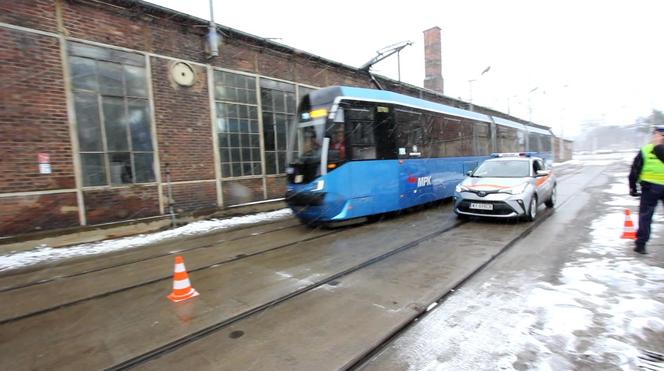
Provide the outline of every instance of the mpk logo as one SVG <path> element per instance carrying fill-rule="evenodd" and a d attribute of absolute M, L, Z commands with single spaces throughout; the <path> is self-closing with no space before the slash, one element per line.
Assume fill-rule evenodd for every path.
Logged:
<path fill-rule="evenodd" d="M 418 177 L 417 180 L 417 187 L 422 187 L 427 186 L 432 184 L 431 181 L 431 176 L 427 176 L 425 177 Z"/>

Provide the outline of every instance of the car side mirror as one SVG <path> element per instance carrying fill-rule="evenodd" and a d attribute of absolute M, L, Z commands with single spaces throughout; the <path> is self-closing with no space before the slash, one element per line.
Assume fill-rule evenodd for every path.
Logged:
<path fill-rule="evenodd" d="M 536 174 L 537 177 L 546 176 L 550 175 L 550 171 L 548 170 L 538 170 Z"/>
<path fill-rule="evenodd" d="M 470 170 L 466 172 L 467 177 L 468 176 L 472 176 L 473 171 L 471 170 Z"/>

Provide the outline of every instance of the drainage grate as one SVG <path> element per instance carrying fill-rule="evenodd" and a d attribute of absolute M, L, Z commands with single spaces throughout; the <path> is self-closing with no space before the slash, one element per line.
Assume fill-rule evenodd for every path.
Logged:
<path fill-rule="evenodd" d="M 644 370 L 660 371 L 664 371 L 664 354 L 651 351 L 643 349 L 640 350 L 641 354 L 638 356 L 639 360 L 639 369 Z"/>

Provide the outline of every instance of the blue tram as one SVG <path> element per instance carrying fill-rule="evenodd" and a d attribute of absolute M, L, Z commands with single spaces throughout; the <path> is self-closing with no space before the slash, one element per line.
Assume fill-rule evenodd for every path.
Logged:
<path fill-rule="evenodd" d="M 462 180 L 467 172 L 475 168 L 493 152 L 534 152 L 548 162 L 552 159 L 552 136 L 548 130 L 501 118 L 382 90 L 335 86 L 311 92 L 300 100 L 297 119 L 290 132 L 288 160 L 286 201 L 300 221 L 310 224 L 339 222 L 408 208 L 453 196 L 455 185 Z"/>

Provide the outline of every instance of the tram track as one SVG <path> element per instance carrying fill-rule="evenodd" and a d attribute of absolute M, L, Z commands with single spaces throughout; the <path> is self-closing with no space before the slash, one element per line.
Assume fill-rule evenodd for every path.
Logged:
<path fill-rule="evenodd" d="M 19 309 L 12 306 L 7 306 L 0 308 L 0 325 L 8 324 L 79 304 L 135 289 L 172 278 L 171 271 L 166 275 L 162 275 L 133 284 L 127 284 L 115 289 L 104 291 L 97 291 L 89 295 L 72 295 L 79 296 L 75 300 L 59 301 L 63 295 L 43 300 L 43 296 L 38 293 L 22 299 L 19 295 L 18 300 L 14 292 L 24 293 L 20 289 L 0 291 L 0 301 L 10 302 L 14 301 L 31 303 L 31 305 L 38 306 L 37 302 L 41 301 L 45 304 L 38 309 L 25 311 L 21 310 L 20 314 L 14 315 Z M 319 235 L 309 238 L 300 239 L 248 254 L 238 254 L 232 257 L 214 261 L 201 266 L 188 269 L 189 273 L 197 272 L 246 259 L 269 253 L 305 242 L 309 242 L 343 232 L 345 228 L 335 229 L 308 229 L 308 231 L 319 231 Z M 162 259 L 176 253 L 174 252 L 156 255 L 109 267 L 100 268 L 79 274 L 71 274 L 66 277 L 62 276 L 41 282 L 41 286 L 51 283 L 65 283 L 67 279 L 83 279 L 86 275 L 109 272 L 113 269 L 119 269 L 152 260 Z M 235 241 L 252 238 L 295 228 L 301 227 L 300 223 L 292 225 L 273 229 L 257 234 L 244 235 L 237 238 L 224 240 L 216 244 L 209 244 L 181 250 L 177 253 L 190 252 L 204 248 L 214 247 L 224 242 L 229 243 Z M 36 289 L 40 284 L 26 285 L 22 289 Z M 51 291 L 58 292 L 57 287 Z M 66 286 L 64 290 L 70 290 Z"/>
<path fill-rule="evenodd" d="M 34 280 L 19 284 L 0 287 L 0 293 L 24 288 L 36 285 L 48 283 L 53 281 L 65 279 L 103 271 L 163 257 L 173 255 L 189 252 L 200 249 L 209 248 L 225 242 L 231 242 L 279 231 L 300 227 L 299 223 L 260 232 L 261 233 L 239 236 L 235 238 L 217 240 L 215 242 L 183 249 L 171 250 L 162 253 L 148 255 L 150 256 L 123 261 L 116 264 L 104 265 L 90 269 L 86 269 L 78 272 L 61 275 L 57 275 L 42 279 Z M 10 274 L 6 274 L 0 277 L 0 279 L 8 279 L 16 275 L 28 274 L 31 272 L 20 271 L 14 275 Z M 145 250 L 149 249 L 150 245 L 146 245 L 135 249 L 143 249 L 140 251 L 134 251 L 126 252 L 127 254 L 144 253 Z M 233 229 L 229 232 L 247 230 L 257 225 Z M 215 232 L 202 236 L 197 236 L 196 239 L 210 238 Z M 273 222 L 260 224 L 264 226 L 278 223 L 282 221 L 277 221 Z M 90 259 L 98 259 L 104 255 L 95 255 L 94 257 L 90 257 Z M 169 245 L 178 243 L 182 241 L 168 241 Z M 64 264 L 58 268 L 66 268 L 68 264 Z M 81 263 L 79 260 L 71 264 Z M 49 267 L 40 267 L 46 269 Z"/>
<path fill-rule="evenodd" d="M 78 277 L 114 269 L 178 254 L 214 247 L 226 242 L 238 241 L 272 233 L 299 227 L 299 224 L 278 227 L 257 233 L 253 233 L 228 239 L 221 239 L 212 243 L 156 254 L 115 264 L 100 267 L 70 274 L 57 276 L 46 279 L 0 289 L 0 295 L 25 288 Z M 172 275 L 168 274 L 131 285 L 126 285 L 117 289 L 100 292 L 73 300 L 52 305 L 36 310 L 5 318 L 0 317 L 0 325 L 31 317 L 91 300 L 100 298 L 157 282 L 169 279 Z M 298 243 L 305 242 L 325 237 L 344 230 L 340 229 L 331 231 L 312 238 L 295 241 L 251 254 L 240 254 L 234 257 L 215 261 L 206 265 L 190 269 L 189 272 L 195 272 L 263 254 L 291 246 Z M 237 231 L 251 228 L 249 227 L 232 230 Z M 264 223 L 264 225 L 275 224 L 279 222 Z"/>
<path fill-rule="evenodd" d="M 116 264 L 106 265 L 90 269 L 86 269 L 78 272 L 52 276 L 47 278 L 34 280 L 19 284 L 2 286 L 0 282 L 0 293 L 16 290 L 28 287 L 47 283 L 58 280 L 66 279 L 120 267 L 167 256 L 189 252 L 200 249 L 213 247 L 217 244 L 225 242 L 235 241 L 282 230 L 299 227 L 299 223 L 254 234 L 236 237 L 227 240 L 221 239 L 215 242 L 183 249 L 173 250 L 158 254 L 153 254 L 149 256 L 131 260 L 123 261 Z M 8 273 L 0 273 L 0 281 L 18 275 L 28 274 L 32 271 L 38 269 L 45 269 L 48 267 L 37 266 L 28 270 L 19 270 L 16 274 Z M 578 173 L 580 170 L 558 176 L 558 180 L 563 180 Z M 234 232 L 257 227 L 254 225 L 237 228 L 223 232 Z M 201 236 L 196 236 L 195 239 L 203 239 L 215 234 L 214 232 Z M 265 226 L 279 223 L 284 221 L 274 221 L 266 223 L 262 223 L 261 226 Z M 176 241 L 169 241 L 168 244 L 178 243 L 177 239 Z M 81 263 L 80 261 L 76 261 L 71 264 Z M 66 267 L 66 263 L 65 265 L 56 267 Z M 128 253 L 131 254 L 136 252 L 134 251 Z M 143 246 L 141 249 L 145 250 Z M 99 257 L 98 254 L 95 259 Z"/>
<path fill-rule="evenodd" d="M 343 370 L 360 370 L 376 356 L 412 327 L 421 321 L 457 291 L 463 288 L 469 281 L 487 268 L 487 266 L 501 256 L 514 245 L 526 237 L 536 228 L 554 214 L 553 212 L 542 213 L 525 231 L 505 245 L 500 251 L 463 278 L 453 287 L 445 292 L 441 293 L 437 298 L 429 303 L 411 319 L 395 329 L 392 333 L 369 350 L 359 358 L 350 362 Z M 559 181 L 564 180 L 581 173 L 581 168 L 558 178 Z M 555 206 L 555 208 L 563 207 L 574 198 L 570 196 Z M 583 189 L 593 181 L 593 177 L 584 184 Z"/>
<path fill-rule="evenodd" d="M 356 370 L 361 369 L 361 366 L 366 363 L 414 325 L 420 321 L 457 291 L 463 288 L 467 282 L 481 272 L 491 263 L 498 258 L 511 247 L 531 233 L 536 228 L 553 214 L 553 212 L 546 212 L 537 219 L 521 234 L 509 242 L 494 255 L 466 276 L 461 279 L 457 284 L 447 291 L 443 293 L 437 298 L 426 305 L 423 305 L 415 316 L 399 327 L 391 334 L 377 345 L 371 349 L 360 358 L 351 362 L 344 370 Z"/>
<path fill-rule="evenodd" d="M 225 318 L 214 319 L 210 317 L 208 323 L 202 323 L 199 328 L 190 330 L 193 331 L 187 335 L 175 334 L 172 336 L 160 336 L 161 340 L 156 342 L 149 347 L 141 348 L 133 348 L 137 351 L 127 354 L 127 360 L 118 359 L 114 359 L 113 363 L 107 363 L 100 359 L 96 361 L 90 361 L 94 368 L 120 369 L 124 369 L 138 366 L 167 354 L 195 341 L 202 340 L 220 330 L 225 329 L 241 320 L 252 318 L 270 308 L 288 301 L 327 284 L 333 286 L 337 284 L 334 281 L 355 272 L 389 258 L 390 257 L 410 249 L 420 244 L 455 228 L 465 223 L 454 220 L 449 212 L 444 213 L 448 215 L 447 224 L 442 229 L 439 220 L 429 218 L 427 224 L 430 226 L 418 228 L 423 232 L 419 235 L 413 233 L 404 241 L 392 241 L 398 243 L 390 244 L 389 251 L 385 250 L 375 257 L 368 256 L 360 262 L 350 260 L 343 270 L 336 272 L 332 271 L 325 273 L 330 275 L 314 282 L 309 285 L 287 292 L 285 291 L 277 296 L 270 297 L 263 301 L 255 301 L 245 308 L 241 308 L 241 311 L 229 311 L 229 315 Z M 372 228 L 366 229 L 362 228 L 352 229 L 362 231 L 362 235 L 372 234 L 376 232 Z M 253 266 L 258 267 L 258 273 L 265 268 L 271 271 L 273 267 L 264 267 L 262 263 Z M 397 217 L 395 226 L 407 221 Z M 348 229 L 333 230 L 332 233 L 344 231 L 348 231 Z M 421 223 L 414 219 L 406 223 Z M 23 327 L 31 322 L 15 325 Z M 204 305 L 207 307 L 214 304 L 209 302 Z M 241 297 L 235 296 L 233 300 L 237 301 Z M 60 317 L 48 316 L 51 320 Z M 542 222 L 538 219 L 535 223 L 538 225 Z M 247 300 L 246 304 L 241 302 L 243 306 L 251 302 Z M 111 345 L 105 339 L 104 344 Z M 74 312 L 82 310 L 77 309 L 73 309 Z M 118 338 L 112 341 L 120 341 L 120 338 Z M 430 216 L 437 215 L 436 211 Z M 306 249 L 301 251 L 307 251 L 307 246 L 303 246 Z M 210 266 L 215 265 L 215 263 L 207 265 Z M 84 313 L 88 309 L 82 309 Z M 192 270 L 194 272 L 202 269 Z M 315 241 L 318 238 L 311 238 Z M 306 282 L 305 279 L 299 282 Z M 132 295 L 125 295 L 126 298 Z M 378 229 L 385 229 L 384 225 L 383 227 Z M 378 226 L 383 223 L 377 223 Z M 255 256 L 261 254 L 252 254 Z M 90 345 L 96 348 L 96 345 Z M 239 306 L 231 304 L 235 307 Z M 159 346 L 160 343 L 164 345 Z"/>
<path fill-rule="evenodd" d="M 275 305 L 275 300 L 286 296 L 308 284 L 324 285 L 323 279 L 332 286 L 331 280 L 346 273 L 349 268 L 388 252 L 445 227 L 453 228 L 456 222 L 447 203 L 444 207 L 400 215 L 390 215 L 384 222 L 367 224 L 358 228 L 344 228 L 331 231 L 325 239 L 317 239 L 265 256 L 196 273 L 191 277 L 193 284 L 201 293 L 201 297 L 188 302 L 175 304 L 164 299 L 167 282 L 149 285 L 64 308 L 3 325 L 3 333 L 11 342 L 0 342 L 0 354 L 12 354 L 5 364 L 7 369 L 72 367 L 86 369 L 104 369 L 152 351 L 158 347 L 237 316 Z M 389 232 L 403 228 L 401 239 L 395 240 Z M 102 337 L 91 329 L 109 329 Z M 233 254 L 241 250 L 244 243 L 232 248 Z M 37 296 L 50 296 L 48 291 L 42 290 Z M 273 237 L 261 239 L 277 242 Z M 35 349 L 39 349 L 39 357 L 35 357 Z"/>
<path fill-rule="evenodd" d="M 465 223 L 451 219 L 443 229 L 431 223 L 430 228 L 422 228 L 422 232 L 427 233 L 422 237 L 411 235 L 408 240 L 393 247 L 398 244 L 390 244 L 390 250 L 373 257 L 368 256 L 360 262 L 349 261 L 350 264 L 345 266 L 343 270 L 337 272 L 331 271 L 329 276 L 288 293 L 284 292 L 280 296 L 271 298 L 263 303 L 256 302 L 253 307 L 247 307 L 222 320 L 208 324 L 203 324 L 202 328 L 193 331 L 189 334 L 178 337 L 177 336 L 165 337 L 154 345 L 163 344 L 162 346 L 154 346 L 138 349 L 133 355 L 128 353 L 129 359 L 125 360 L 115 360 L 116 364 L 110 366 L 102 364 L 98 365 L 99 368 L 116 369 L 124 369 L 137 366 L 171 352 L 191 343 L 204 338 L 239 321 L 249 318 L 268 309 L 327 284 L 334 285 L 334 281 L 403 252 L 459 226 Z M 312 241 L 345 231 L 348 229 L 337 229 L 309 239 L 300 240 L 274 247 L 270 249 L 229 259 L 219 262 L 215 262 L 190 270 L 191 273 L 263 254 L 303 242 Z M 0 325 L 58 309 L 71 306 L 86 301 L 111 295 L 170 278 L 169 276 L 96 295 L 92 298 L 74 301 L 61 305 L 55 305 L 50 309 L 14 318 L 9 321 L 0 321 Z M 371 229 L 365 230 L 363 234 L 372 233 Z M 537 226 L 542 221 L 538 219 Z M 201 245 L 195 248 L 201 249 Z"/>
<path fill-rule="evenodd" d="M 88 301 L 102 298 L 108 296 L 155 283 L 161 281 L 172 279 L 172 273 L 157 278 L 151 279 L 132 285 L 125 286 L 116 290 L 111 290 L 84 297 L 79 299 L 47 307 L 42 309 L 29 312 L 13 317 L 0 320 L 0 325 L 21 320 L 78 304 Z M 215 261 L 206 265 L 187 270 L 190 273 L 197 272 L 227 264 L 269 253 L 292 246 L 305 242 L 309 242 L 318 239 L 324 238 L 336 234 L 340 233 L 344 230 L 342 229 L 328 231 L 314 237 L 301 239 L 249 254 L 239 254 L 234 257 Z M 158 259 L 163 256 L 149 258 L 144 260 Z M 292 228 L 297 226 L 282 228 L 284 229 Z M 123 264 L 122 266 L 127 266 L 132 264 Z M 247 236 L 247 238 L 256 236 Z M 171 253 L 164 256 L 172 255 Z"/>
<path fill-rule="evenodd" d="M 222 321 L 216 323 L 163 345 L 152 350 L 107 368 L 105 370 L 123 370 L 135 367 L 168 353 L 188 344 L 204 338 L 239 321 L 246 319 L 254 315 L 258 315 L 268 309 L 327 284 L 333 284 L 336 280 L 382 261 L 390 257 L 408 250 L 417 246 L 423 242 L 434 238 L 459 226 L 466 223 L 466 221 L 456 221 L 445 227 L 437 230 L 415 240 L 409 242 L 387 252 L 364 261 L 344 270 L 331 275 L 326 278 L 246 311 Z"/>
<path fill-rule="evenodd" d="M 345 272 L 341 272 L 336 275 L 316 284 L 313 288 L 292 293 L 266 305 L 266 308 L 259 307 L 235 317 L 203 329 L 186 337 L 114 366 L 108 369 L 125 369 L 145 365 L 149 369 L 157 369 L 171 361 L 177 360 L 184 354 L 185 358 L 181 364 L 202 364 L 195 362 L 194 357 L 186 357 L 187 354 L 199 354 L 205 350 L 209 350 L 220 340 L 224 338 L 235 338 L 234 333 L 239 332 L 238 336 L 242 336 L 242 331 L 230 331 L 236 329 L 242 329 L 250 333 L 255 338 L 261 336 L 255 332 L 271 323 L 278 323 L 279 314 L 274 316 L 270 319 L 261 320 L 258 314 L 267 309 L 283 303 L 287 308 L 277 310 L 281 314 L 298 312 L 295 308 L 303 303 L 312 303 L 311 297 L 321 298 L 321 294 L 314 294 L 307 299 L 295 300 L 296 297 L 301 296 L 327 283 L 333 286 L 337 285 L 334 281 L 339 280 L 344 276 L 356 272 L 373 264 L 385 260 L 389 257 L 434 239 L 446 231 L 439 230 L 384 254 L 369 261 L 360 268 Z M 438 293 L 432 292 L 433 301 L 424 301 L 424 303 L 408 307 L 416 310 L 412 318 L 406 318 L 403 325 L 397 324 L 395 332 L 384 334 L 388 337 L 381 341 L 382 336 L 375 339 L 378 343 L 377 347 L 372 347 L 374 343 L 365 343 L 368 347 L 368 352 L 358 358 L 348 357 L 349 362 L 343 365 L 342 369 L 356 368 L 382 349 L 384 345 L 389 343 L 409 327 L 420 320 L 431 310 L 446 300 L 454 292 L 462 288 L 474 277 L 521 240 L 525 238 L 549 218 L 556 214 L 551 210 L 545 210 L 534 223 L 524 223 L 524 228 L 509 239 L 505 239 L 491 255 L 487 255 L 485 260 L 476 262 L 479 263 L 453 281 L 449 281 L 451 285 Z M 567 196 L 556 207 L 563 207 L 572 200 L 572 196 Z M 302 322 L 309 323 L 317 315 L 312 315 Z M 208 345 L 186 346 L 197 341 Z M 266 347 L 260 346 L 251 347 L 251 351 L 256 351 Z M 163 356 L 167 356 L 162 360 L 153 363 L 148 363 Z M 465 223 L 457 223 L 447 230 L 453 229 Z M 217 362 L 221 359 L 212 357 L 208 362 Z M 277 334 L 284 334 L 283 328 L 278 328 Z M 239 322 L 246 319 L 247 323 L 239 324 Z M 586 185 L 580 185 L 579 189 L 584 189 Z M 221 330 L 221 334 L 210 336 Z M 394 304 L 402 301 L 396 298 Z M 322 310 L 318 316 L 324 317 Z M 355 282 L 359 281 L 361 277 L 356 277 Z M 167 354 L 175 351 L 177 352 L 169 356 Z M 294 355 L 286 350 L 286 354 Z M 328 307 L 335 307 L 328 303 Z M 307 364 L 305 360 L 301 365 Z M 334 334 L 329 336 L 334 339 Z M 243 357 L 239 356 L 235 361 Z M 446 239 L 443 235 L 442 240 Z"/>

